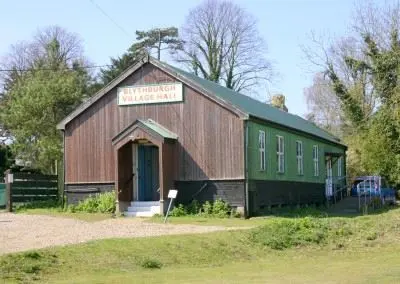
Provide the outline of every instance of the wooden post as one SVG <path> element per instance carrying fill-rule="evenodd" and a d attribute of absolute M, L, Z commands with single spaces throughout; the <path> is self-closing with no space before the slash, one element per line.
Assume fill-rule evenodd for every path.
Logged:
<path fill-rule="evenodd" d="M 12 177 L 12 173 L 11 169 L 5 171 L 6 192 L 7 203 L 6 204 L 6 209 L 8 212 L 12 212 L 12 206 L 13 208 L 12 201 L 12 181 L 13 183 Z"/>

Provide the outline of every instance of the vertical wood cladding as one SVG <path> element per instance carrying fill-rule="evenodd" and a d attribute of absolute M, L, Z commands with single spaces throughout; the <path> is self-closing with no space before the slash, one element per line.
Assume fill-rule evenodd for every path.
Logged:
<path fill-rule="evenodd" d="M 137 119 L 152 119 L 175 133 L 179 136 L 175 150 L 174 171 L 174 180 L 232 179 L 243 178 L 243 123 L 236 115 L 195 91 L 184 84 L 184 102 L 175 103 L 122 106 L 117 106 L 117 88 L 113 89 L 67 125 L 65 132 L 66 174 L 66 183 L 113 182 L 115 178 L 115 161 L 111 139 L 126 127 Z M 163 83 L 176 81 L 173 77 L 150 64 L 146 64 L 121 83 L 118 87 L 122 86 Z"/>
<path fill-rule="evenodd" d="M 117 169 L 119 178 L 117 188 L 119 189 L 118 194 L 118 200 L 130 202 L 133 198 L 133 193 L 132 188 L 133 184 L 133 178 L 132 167 L 133 163 L 131 158 L 125 158 L 128 157 L 132 157 L 132 144 L 127 142 L 124 146 L 117 150 L 118 160 L 120 161 Z"/>

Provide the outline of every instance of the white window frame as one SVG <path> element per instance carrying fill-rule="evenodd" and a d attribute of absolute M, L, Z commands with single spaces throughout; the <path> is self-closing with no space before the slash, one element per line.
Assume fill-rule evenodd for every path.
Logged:
<path fill-rule="evenodd" d="M 285 171 L 285 156 L 284 152 L 285 150 L 284 141 L 284 137 L 279 135 L 277 135 L 277 172 L 280 173 L 284 173 Z"/>
<path fill-rule="evenodd" d="M 342 162 L 343 158 L 341 155 L 338 159 L 338 170 L 337 168 L 338 172 L 338 176 L 339 178 L 343 176 L 342 169 Z"/>
<path fill-rule="evenodd" d="M 313 152 L 312 150 L 313 158 L 314 171 L 314 175 L 315 177 L 319 176 L 319 150 L 318 145 L 313 145 Z"/>
<path fill-rule="evenodd" d="M 302 141 L 298 140 L 296 142 L 296 155 L 297 173 L 299 175 L 304 175 L 303 158 L 303 145 Z"/>
<path fill-rule="evenodd" d="M 260 169 L 261 171 L 265 171 L 266 169 L 266 162 L 265 145 L 265 132 L 261 130 L 259 130 L 259 147 L 260 165 Z"/>

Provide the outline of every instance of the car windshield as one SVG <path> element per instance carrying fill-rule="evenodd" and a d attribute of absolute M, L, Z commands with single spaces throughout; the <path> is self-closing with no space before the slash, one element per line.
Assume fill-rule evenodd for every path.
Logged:
<path fill-rule="evenodd" d="M 361 188 L 375 188 L 376 186 L 376 185 L 375 181 L 371 180 L 366 180 L 362 182 L 357 185 Z"/>

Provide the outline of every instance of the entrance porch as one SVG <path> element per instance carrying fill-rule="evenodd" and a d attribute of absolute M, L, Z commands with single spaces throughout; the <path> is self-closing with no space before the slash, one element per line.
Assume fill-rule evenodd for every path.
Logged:
<path fill-rule="evenodd" d="M 347 194 L 347 190 L 346 177 L 343 173 L 344 164 L 338 159 L 343 159 L 344 154 L 340 153 L 330 152 L 325 152 L 325 166 L 326 170 L 325 191 L 325 195 L 328 201 L 332 199 L 335 203 L 337 198 L 343 199 Z M 337 168 L 336 175 L 334 175 L 333 168 L 335 165 Z M 338 163 L 340 162 L 340 166 Z"/>
<path fill-rule="evenodd" d="M 115 167 L 115 186 L 117 201 L 117 211 L 121 213 L 127 211 L 125 215 L 138 216 L 151 216 L 155 214 L 165 214 L 167 205 L 163 203 L 167 198 L 168 190 L 173 188 L 175 163 L 175 147 L 178 136 L 154 121 L 150 120 L 137 120 L 114 137 L 112 141 L 114 147 Z"/>

